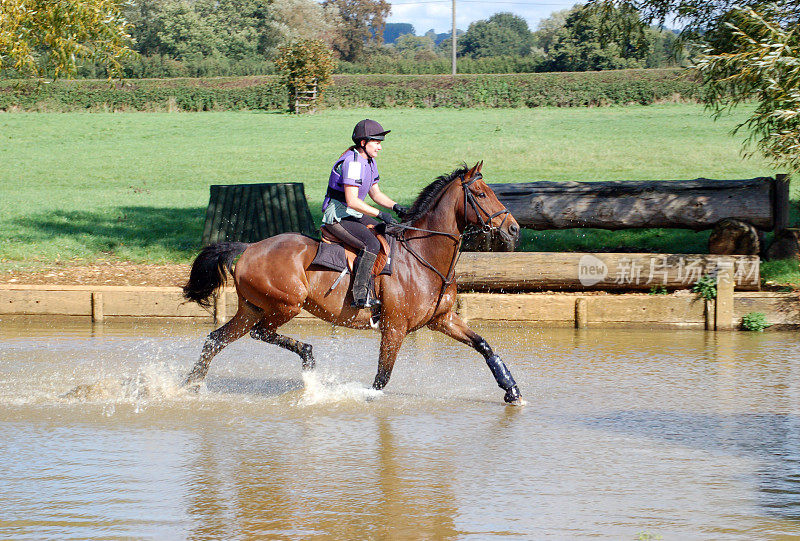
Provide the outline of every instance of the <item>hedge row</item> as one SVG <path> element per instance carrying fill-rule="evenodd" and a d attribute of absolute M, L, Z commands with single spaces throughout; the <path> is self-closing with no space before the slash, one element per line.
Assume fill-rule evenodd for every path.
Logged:
<path fill-rule="evenodd" d="M 218 110 L 273 110 L 287 108 L 286 92 L 275 76 L 220 79 L 174 79 L 128 80 L 117 82 L 93 80 L 60 80 L 52 83 L 44 84 L 33 81 L 0 81 L 0 110 L 47 111 L 55 112 L 89 110 L 134 111 L 195 111 Z"/>
<path fill-rule="evenodd" d="M 518 74 L 514 75 L 404 76 L 338 75 L 324 96 L 322 106 L 333 108 L 368 107 L 514 107 L 648 104 L 660 101 L 698 100 L 703 89 L 687 71 L 676 69 L 655 70 L 628 70 L 597 72 Z M 214 110 L 279 110 L 287 108 L 288 102 L 286 91 L 275 76 L 201 79 L 131 80 L 113 83 L 93 80 L 75 80 L 41 84 L 31 81 L 0 81 L 0 110 L 49 111 L 106 110 L 156 111 L 165 110 L 197 111 Z"/>
<path fill-rule="evenodd" d="M 374 55 L 364 62 L 353 63 L 340 61 L 337 68 L 337 74 L 450 74 L 452 67 L 450 56 L 434 58 L 408 58 L 401 56 Z M 547 71 L 544 56 L 532 54 L 527 56 L 510 56 L 475 58 L 465 57 L 458 57 L 458 72 L 462 74 L 514 74 L 543 72 Z"/>

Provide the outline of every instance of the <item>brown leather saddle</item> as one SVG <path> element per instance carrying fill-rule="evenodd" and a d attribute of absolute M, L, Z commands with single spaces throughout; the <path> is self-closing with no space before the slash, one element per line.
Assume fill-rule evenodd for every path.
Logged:
<path fill-rule="evenodd" d="M 351 273 L 358 253 L 355 249 L 346 244 L 332 233 L 331 233 L 324 224 L 321 228 L 321 241 L 316 255 L 312 264 L 318 265 L 338 271 L 343 271 L 346 267 Z M 380 241 L 381 249 L 371 273 L 375 276 L 382 274 L 391 274 L 391 256 L 394 240 L 378 232 L 374 226 L 368 226 Z"/>

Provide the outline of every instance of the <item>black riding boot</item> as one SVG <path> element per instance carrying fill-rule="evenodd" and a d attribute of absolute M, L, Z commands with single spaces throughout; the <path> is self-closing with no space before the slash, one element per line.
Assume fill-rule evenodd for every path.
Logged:
<path fill-rule="evenodd" d="M 363 249 L 356 262 L 356 268 L 354 272 L 352 291 L 354 299 L 352 306 L 355 308 L 369 308 L 380 303 L 370 295 L 370 285 L 371 271 L 376 261 L 377 255 Z"/>

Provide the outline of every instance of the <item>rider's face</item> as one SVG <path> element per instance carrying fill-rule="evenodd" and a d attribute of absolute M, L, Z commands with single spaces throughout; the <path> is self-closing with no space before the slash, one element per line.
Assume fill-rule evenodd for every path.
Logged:
<path fill-rule="evenodd" d="M 374 159 L 377 155 L 381 148 L 381 141 L 377 140 L 370 140 L 364 145 L 364 149 L 368 157 Z"/>

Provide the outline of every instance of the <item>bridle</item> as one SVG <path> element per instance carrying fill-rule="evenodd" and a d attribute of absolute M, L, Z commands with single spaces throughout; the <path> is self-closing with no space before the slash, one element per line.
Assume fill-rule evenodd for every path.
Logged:
<path fill-rule="evenodd" d="M 482 175 L 478 172 L 469 182 L 465 182 L 462 175 L 462 185 L 464 192 L 464 202 L 465 222 L 466 220 L 466 213 L 467 203 L 469 203 L 481 224 L 481 231 L 492 235 L 501 229 L 510 214 L 510 213 L 505 207 L 501 210 L 494 213 L 490 214 L 480 205 L 476 197 L 468 188 L 471 185 L 476 181 L 482 179 Z M 494 218 L 500 216 L 504 216 L 499 226 L 492 225 Z M 484 220 L 483 215 L 488 217 Z"/>
<path fill-rule="evenodd" d="M 446 289 L 455 281 L 455 270 L 460 254 L 460 246 L 465 235 L 462 231 L 457 235 L 447 232 L 418 228 L 404 224 L 399 224 L 392 226 L 402 229 L 396 237 L 414 257 L 440 277 L 442 284 L 434 311 L 434 315 L 439 307 Z M 454 241 L 455 249 L 447 274 L 443 273 L 410 246 L 409 241 L 416 239 L 425 238 L 429 235 L 414 237 L 410 239 L 405 236 L 405 231 L 415 231 L 447 237 Z M 499 211 L 491 214 L 482 207 L 475 196 L 469 188 L 473 183 L 483 178 L 481 173 L 477 173 L 467 182 L 463 174 L 461 178 L 461 184 L 464 194 L 464 219 L 466 223 L 467 204 L 472 208 L 481 224 L 481 231 L 493 235 L 502 228 L 510 213 L 505 207 Z M 492 222 L 497 216 L 504 216 L 499 226 L 494 226 Z"/>

